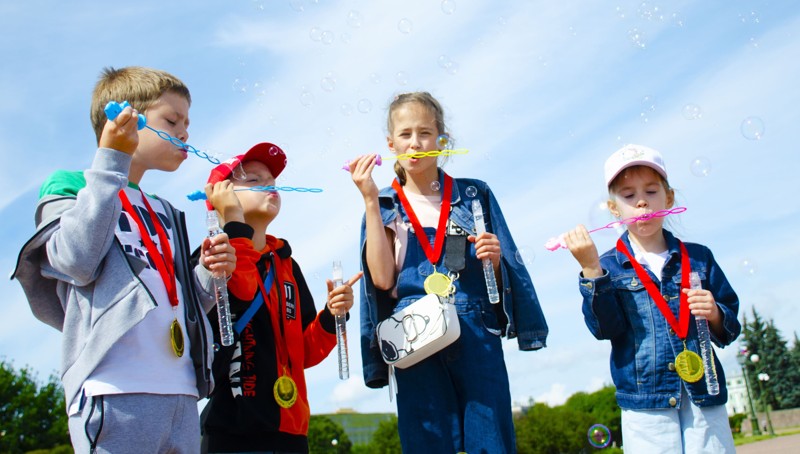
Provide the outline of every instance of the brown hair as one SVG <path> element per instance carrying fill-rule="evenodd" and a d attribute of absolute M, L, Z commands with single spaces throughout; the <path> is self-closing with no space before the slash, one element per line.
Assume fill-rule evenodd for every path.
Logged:
<path fill-rule="evenodd" d="M 144 112 L 166 92 L 172 92 L 184 96 L 191 105 L 191 96 L 188 88 L 180 79 L 164 71 L 143 67 L 132 66 L 118 69 L 107 67 L 103 69 L 93 91 L 90 115 L 92 124 L 98 143 L 107 119 L 104 110 L 107 103 L 111 101 L 123 102 L 127 101 L 140 113 Z"/>
<path fill-rule="evenodd" d="M 417 103 L 428 109 L 435 119 L 438 134 L 445 134 L 446 128 L 444 118 L 444 112 L 440 103 L 428 92 L 411 92 L 401 94 L 396 96 L 388 109 L 387 129 L 390 136 L 394 132 L 394 126 L 392 116 L 396 109 L 406 104 L 413 103 Z M 406 185 L 406 178 L 405 169 L 400 165 L 399 161 L 395 161 L 394 170 L 401 185 Z"/>

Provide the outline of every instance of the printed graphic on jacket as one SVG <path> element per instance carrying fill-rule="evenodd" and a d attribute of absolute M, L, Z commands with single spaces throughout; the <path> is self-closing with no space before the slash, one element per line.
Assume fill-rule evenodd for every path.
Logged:
<path fill-rule="evenodd" d="M 234 398 L 239 396 L 252 397 L 256 397 L 257 393 L 256 385 L 255 364 L 254 359 L 256 343 L 250 324 L 248 323 L 242 332 L 240 338 L 237 342 L 230 364 L 229 371 L 229 376 L 232 394 Z"/>

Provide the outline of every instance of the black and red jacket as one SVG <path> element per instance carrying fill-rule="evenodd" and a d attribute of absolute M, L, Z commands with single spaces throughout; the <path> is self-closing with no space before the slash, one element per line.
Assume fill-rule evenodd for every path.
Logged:
<path fill-rule="evenodd" d="M 326 308 L 318 312 L 299 266 L 291 257 L 291 249 L 287 241 L 267 235 L 267 247 L 257 252 L 252 244 L 253 229 L 245 223 L 231 222 L 224 227 L 236 252 L 236 269 L 227 284 L 233 323 L 246 311 L 260 290 L 258 280 L 263 281 L 270 267 L 274 266 L 276 273 L 266 304 L 262 304 L 231 346 L 221 347 L 215 354 L 213 369 L 216 386 L 202 416 L 203 452 L 291 451 L 308 452 L 307 432 L 310 416 L 304 370 L 321 362 L 336 345 L 334 317 Z M 284 352 L 288 352 L 287 371 L 297 385 L 298 400 L 289 408 L 280 407 L 273 397 L 273 385 L 284 369 L 279 363 L 275 345 L 283 345 Z M 277 317 L 283 324 L 282 332 L 274 333 L 271 317 Z M 214 326 L 218 326 L 216 308 L 208 315 Z M 214 329 L 215 341 L 219 345 L 219 329 Z"/>

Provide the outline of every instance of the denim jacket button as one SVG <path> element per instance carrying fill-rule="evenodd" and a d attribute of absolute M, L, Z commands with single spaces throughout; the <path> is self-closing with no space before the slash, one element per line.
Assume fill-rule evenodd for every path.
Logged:
<path fill-rule="evenodd" d="M 668 370 L 674 372 L 676 369 L 675 364 L 673 362 L 669 362 L 671 363 L 668 363 Z"/>
<path fill-rule="evenodd" d="M 675 333 L 673 329 L 671 327 L 669 330 L 669 334 L 672 335 L 676 334 Z"/>
<path fill-rule="evenodd" d="M 677 404 L 677 399 L 674 397 L 672 397 L 669 399 L 669 403 L 671 407 L 675 407 Z"/>

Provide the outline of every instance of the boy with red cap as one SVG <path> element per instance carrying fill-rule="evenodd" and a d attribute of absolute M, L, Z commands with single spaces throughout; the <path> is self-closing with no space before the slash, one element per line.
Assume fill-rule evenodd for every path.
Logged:
<path fill-rule="evenodd" d="M 209 207 L 217 210 L 236 253 L 236 268 L 227 284 L 236 337 L 233 345 L 219 348 L 212 367 L 217 385 L 202 416 L 203 434 L 203 452 L 309 452 L 307 433 L 310 414 L 303 369 L 319 364 L 330 352 L 336 343 L 333 311 L 348 311 L 353 305 L 352 285 L 362 276 L 360 272 L 337 289 L 329 279 L 326 308 L 318 312 L 300 268 L 291 256 L 291 249 L 287 241 L 265 233 L 269 225 L 280 214 L 281 198 L 277 191 L 266 191 L 263 187 L 272 186 L 287 164 L 286 156 L 280 148 L 270 143 L 259 143 L 248 151 L 221 164 L 212 170 L 205 188 Z M 217 316 L 214 309 L 209 315 L 212 321 Z"/>

